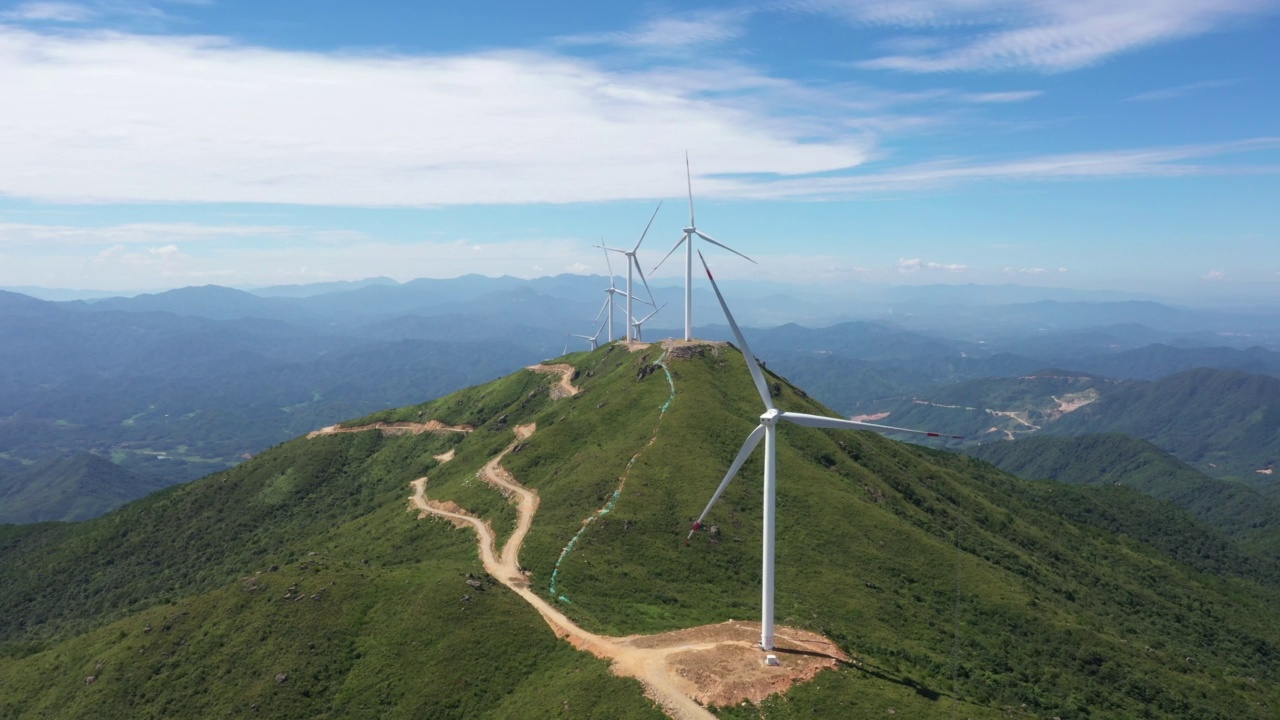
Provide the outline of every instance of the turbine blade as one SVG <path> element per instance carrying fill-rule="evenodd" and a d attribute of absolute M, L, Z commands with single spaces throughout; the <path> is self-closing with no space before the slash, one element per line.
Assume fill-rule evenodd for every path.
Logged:
<path fill-rule="evenodd" d="M 614 274 L 611 267 L 611 264 L 607 250 L 604 249 L 603 239 L 602 237 L 601 246 L 596 246 L 601 248 L 604 254 L 609 272 L 610 288 L 615 288 L 614 278 Z"/>
<path fill-rule="evenodd" d="M 757 390 L 767 409 L 774 409 L 763 374 L 757 362 L 733 317 L 700 251 L 698 252 L 699 258 L 702 263 L 727 319 L 746 361 Z"/>
<path fill-rule="evenodd" d="M 607 310 L 612 299 L 608 294 L 605 301 L 597 315 L 593 321 L 599 321 L 604 314 L 606 310 Z"/>
<path fill-rule="evenodd" d="M 653 297 L 651 290 L 650 290 L 640 265 L 639 261 L 632 256 L 635 264 L 635 268 L 640 277 L 650 299 L 648 304 L 656 308 L 656 302 Z"/>
<path fill-rule="evenodd" d="M 688 238 L 688 234 L 682 235 L 682 237 L 660 262 L 650 271 L 655 273 L 661 266 Z"/>
<path fill-rule="evenodd" d="M 779 417 L 803 426 L 836 429 L 871 429 L 879 431 L 907 433 L 925 436 L 952 439 L 964 439 L 963 436 L 941 434 L 936 432 L 917 430 L 850 420 L 792 412 L 782 412 Z"/>
<path fill-rule="evenodd" d="M 638 303 L 647 304 L 652 304 L 640 297 L 637 297 L 633 299 Z M 625 291 L 621 290 L 617 290 L 616 293 L 624 297 L 629 297 Z"/>
<path fill-rule="evenodd" d="M 758 425 L 749 435 L 706 507 L 695 522 L 687 538 L 686 543 L 701 526 L 703 521 L 743 464 L 765 435 L 765 429 L 764 425 Z"/>
<path fill-rule="evenodd" d="M 643 242 L 651 225 L 662 205 L 662 201 L 660 201 L 640 237 L 632 252 L 634 254 Z"/>
<path fill-rule="evenodd" d="M 749 257 L 735 250 L 695 229 L 694 232 L 701 238 L 706 241 L 718 246 L 742 257 L 753 263 L 758 264 L 758 263 Z"/>
<path fill-rule="evenodd" d="M 690 217 L 690 221 L 689 226 L 692 228 L 697 226 L 694 220 L 694 208 L 691 185 L 691 175 L 688 152 L 686 150 L 686 173 L 688 189 L 688 193 Z"/>
<path fill-rule="evenodd" d="M 661 309 L 665 308 L 667 304 L 665 302 L 664 305 L 655 309 L 649 314 L 642 319 L 635 322 L 638 325 L 643 323 L 658 313 Z"/>
<path fill-rule="evenodd" d="M 596 332 L 590 339 L 592 340 L 593 344 L 597 341 L 599 337 L 604 330 L 607 323 L 607 319 L 601 323 Z"/>

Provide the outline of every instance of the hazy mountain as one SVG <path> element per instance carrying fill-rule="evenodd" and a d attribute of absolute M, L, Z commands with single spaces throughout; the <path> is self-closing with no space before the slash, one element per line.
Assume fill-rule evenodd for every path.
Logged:
<path fill-rule="evenodd" d="M 47 461 L 16 471 L 0 470 L 0 523 L 28 523 L 54 520 L 67 521 L 80 521 L 101 515 L 129 501 L 165 487 L 155 479 L 132 473 L 105 459 L 86 452 L 72 457 Z"/>
<path fill-rule="evenodd" d="M 1044 370 L 1020 377 L 968 381 L 920 392 L 913 396 L 867 403 L 859 409 L 865 413 L 886 413 L 884 422 L 900 426 L 925 427 L 945 433 L 965 435 L 968 444 L 1003 438 L 1014 439 L 1040 433 L 1059 435 L 1086 435 L 1100 433 L 1122 433 L 1146 440 L 1213 477 L 1233 477 L 1258 486 L 1272 484 L 1271 470 L 1280 458 L 1280 379 L 1237 371 L 1199 368 L 1149 382 L 1109 380 L 1074 371 Z"/>

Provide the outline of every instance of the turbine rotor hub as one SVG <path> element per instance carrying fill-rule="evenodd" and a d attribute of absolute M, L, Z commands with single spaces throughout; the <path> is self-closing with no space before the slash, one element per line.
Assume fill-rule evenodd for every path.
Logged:
<path fill-rule="evenodd" d="M 775 408 L 773 409 L 769 409 L 760 416 L 760 422 L 766 426 L 775 424 L 781 412 Z"/>

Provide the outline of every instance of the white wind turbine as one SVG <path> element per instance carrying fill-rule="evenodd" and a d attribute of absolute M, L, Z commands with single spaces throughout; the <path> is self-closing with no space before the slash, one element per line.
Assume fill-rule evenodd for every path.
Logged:
<path fill-rule="evenodd" d="M 595 351 L 598 346 L 598 341 L 599 337 L 603 331 L 605 327 L 603 323 L 597 330 L 595 334 L 591 336 L 581 334 L 565 333 L 569 337 L 585 339 L 590 345 L 590 350 Z"/>
<path fill-rule="evenodd" d="M 766 409 L 760 417 L 760 424 L 750 433 L 706 507 L 693 526 L 689 538 L 700 528 L 705 518 L 745 461 L 763 438 L 765 442 L 764 469 L 762 592 L 761 649 L 772 650 L 774 643 L 774 576 L 777 422 L 783 420 L 809 427 L 840 429 L 868 429 L 961 439 L 960 436 L 947 436 L 936 433 L 779 410 L 773 405 L 764 375 L 727 306 L 700 252 L 700 259 L 748 366 L 753 381 Z"/>
<path fill-rule="evenodd" d="M 601 247 L 604 254 L 609 272 L 610 286 L 605 289 L 606 299 L 596 317 L 597 322 L 606 311 L 608 311 L 607 328 L 607 341 L 611 344 L 614 340 L 614 330 L 615 326 L 614 315 L 614 309 L 616 301 L 616 295 L 620 294 L 625 297 L 629 297 L 628 293 L 616 288 L 614 281 L 614 276 L 609 259 L 608 250 L 603 247 L 603 237 Z"/>
<path fill-rule="evenodd" d="M 684 243 L 686 251 L 685 264 L 685 289 L 684 340 L 692 340 L 692 275 L 693 239 L 695 235 L 705 241 L 730 251 L 753 263 L 757 262 L 747 256 L 710 237 L 697 229 L 694 217 L 694 209 L 691 186 L 691 176 L 688 155 L 686 151 L 686 172 L 688 191 L 690 217 L 689 224 L 683 231 L 682 237 L 652 271 L 654 272 Z"/>
<path fill-rule="evenodd" d="M 598 246 L 607 251 L 617 252 L 626 256 L 628 261 L 627 288 L 625 294 L 627 298 L 627 313 L 626 340 L 629 344 L 633 339 L 632 335 L 634 318 L 633 307 L 633 272 L 638 273 L 650 298 L 647 304 L 654 306 L 653 297 L 636 256 L 637 252 L 662 204 L 660 201 L 633 250 L 628 251 L 616 248 L 612 248 L 602 245 Z"/>
<path fill-rule="evenodd" d="M 635 320 L 632 324 L 634 328 L 634 337 L 636 341 L 642 341 L 641 333 L 642 329 L 642 325 L 655 315 L 666 306 L 665 302 L 664 305 L 656 308 L 653 311 L 643 318 Z"/>

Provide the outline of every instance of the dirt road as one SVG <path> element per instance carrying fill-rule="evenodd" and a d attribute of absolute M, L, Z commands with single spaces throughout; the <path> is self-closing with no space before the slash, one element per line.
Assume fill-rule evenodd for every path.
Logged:
<path fill-rule="evenodd" d="M 474 428 L 469 425 L 448 425 L 437 420 L 431 420 L 423 423 L 404 422 L 394 423 L 377 422 L 361 426 L 345 427 L 333 425 L 308 433 L 307 438 L 312 438 L 324 435 L 361 432 L 371 430 L 380 430 L 385 435 L 433 433 L 437 434 L 452 433 L 460 433 L 464 434 L 472 432 Z"/>
<path fill-rule="evenodd" d="M 556 364 L 552 365 L 538 364 L 525 368 L 531 371 L 547 374 L 558 374 L 562 377 L 560 381 L 551 391 L 551 399 L 555 400 L 579 394 L 581 389 L 571 384 L 577 369 L 568 364 Z"/>
<path fill-rule="evenodd" d="M 538 494 L 520 484 L 501 464 L 502 458 L 537 429 L 533 424 L 515 427 L 516 439 L 483 467 L 481 477 L 517 503 L 517 527 L 498 554 L 494 549 L 495 535 L 488 523 L 454 504 L 430 500 L 425 496 L 427 477 L 412 481 L 411 506 L 419 511 L 419 518 L 430 516 L 444 517 L 458 526 L 469 526 L 477 532 L 480 558 L 486 571 L 536 609 L 557 636 L 565 638 L 577 648 L 611 661 L 614 674 L 638 679 L 646 689 L 646 695 L 658 703 L 669 716 L 678 720 L 701 720 L 715 717 L 698 703 L 732 704 L 747 698 L 756 702 L 814 676 L 818 671 L 848 660 L 833 643 L 815 634 L 788 628 L 777 628 L 779 666 L 766 666 L 755 642 L 759 632 L 758 624 L 732 622 L 651 636 L 609 637 L 587 632 L 530 589 L 529 581 L 519 565 L 518 554 L 539 506 Z"/>

